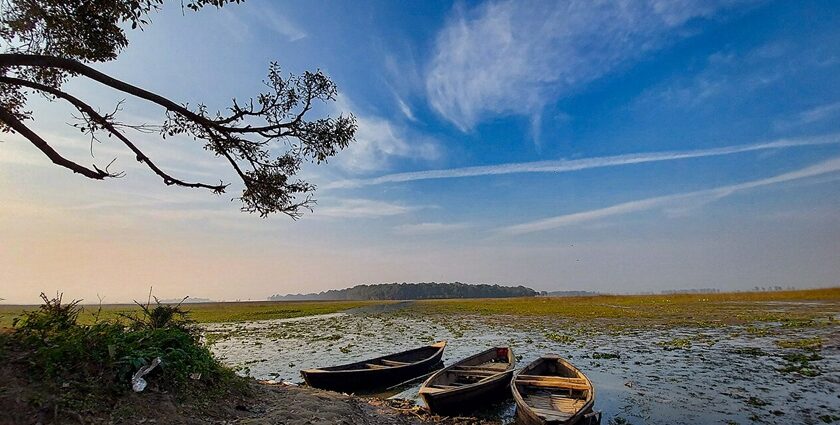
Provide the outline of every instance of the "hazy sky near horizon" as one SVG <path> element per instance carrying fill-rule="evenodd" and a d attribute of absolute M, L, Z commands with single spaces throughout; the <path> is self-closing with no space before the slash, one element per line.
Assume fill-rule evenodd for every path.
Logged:
<path fill-rule="evenodd" d="M 87 180 L 55 166 L 20 137 L 0 136 L 0 297 L 15 303 L 36 302 L 41 291 L 92 301 L 121 302 L 145 298 L 150 286 L 160 298 L 262 299 L 274 293 L 314 292 L 364 283 L 440 281 L 526 285 L 539 290 L 650 291 L 685 288 L 749 289 L 755 286 L 815 287 L 840 284 L 840 4 L 832 1 L 645 1 L 623 2 L 560 1 L 412 2 L 281 2 L 250 0 L 218 10 L 184 11 L 173 1 L 142 31 L 130 31 L 131 44 L 117 60 L 94 67 L 183 103 L 204 103 L 214 110 L 257 94 L 270 61 L 277 60 L 288 73 L 321 68 L 339 85 L 340 100 L 320 113 L 354 112 L 360 124 L 356 143 L 325 166 L 307 167 L 304 174 L 319 186 L 315 211 L 296 222 L 282 215 L 265 219 L 238 212 L 237 187 L 222 197 L 194 189 L 167 187 L 111 140 L 93 146 L 72 127 L 68 107 L 32 98 L 37 128 L 62 152 L 84 163 L 115 164 L 127 176 L 102 182 Z M 235 181 L 226 166 L 189 141 L 138 134 L 133 137 L 165 169 L 187 178 Z M 94 84 L 75 80 L 65 86 L 69 92 L 109 111 L 122 96 Z M 128 100 L 122 115 L 127 122 L 161 122 L 162 110 Z"/>

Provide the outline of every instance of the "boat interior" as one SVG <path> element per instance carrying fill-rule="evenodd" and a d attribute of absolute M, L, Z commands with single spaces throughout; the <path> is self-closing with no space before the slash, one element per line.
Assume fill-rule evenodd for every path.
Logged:
<path fill-rule="evenodd" d="M 377 369 L 382 369 L 405 366 L 425 360 L 433 356 L 444 347 L 446 343 L 442 341 L 431 345 L 374 359 L 367 360 L 355 363 L 331 367 L 321 368 L 321 370 L 328 371 L 341 371 L 354 370 Z"/>
<path fill-rule="evenodd" d="M 514 359 L 513 354 L 509 348 L 505 347 L 496 347 L 471 357 L 443 371 L 429 384 L 427 388 L 442 390 L 447 390 L 473 384 L 491 379 L 504 372 L 512 371 L 514 364 Z"/>
<path fill-rule="evenodd" d="M 570 419 L 583 409 L 592 398 L 591 383 L 577 369 L 558 357 L 559 358 L 547 358 L 531 367 L 524 370 L 516 377 L 515 384 L 523 400 L 539 415 L 549 420 L 561 421 Z"/>

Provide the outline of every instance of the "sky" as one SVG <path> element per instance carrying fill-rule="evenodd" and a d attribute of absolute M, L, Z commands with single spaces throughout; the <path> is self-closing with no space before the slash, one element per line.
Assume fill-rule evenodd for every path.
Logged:
<path fill-rule="evenodd" d="M 68 106 L 32 97 L 33 127 L 69 158 L 125 170 L 124 178 L 94 182 L 52 165 L 40 152 L 17 136 L 0 136 L 0 297 L 7 303 L 36 303 L 40 291 L 93 302 L 123 302 L 145 298 L 151 288 L 161 299 L 188 296 L 221 300 L 261 300 L 272 294 L 315 292 L 367 283 L 450 281 L 523 285 L 545 291 L 574 290 L 628 293 L 694 288 L 737 290 L 774 286 L 804 288 L 840 284 L 840 4 L 832 1 L 727 1 L 697 0 L 610 2 L 577 1 L 395 2 L 282 2 L 249 0 L 242 4 L 193 12 L 170 3 L 141 31 L 129 31 L 130 44 L 116 60 L 95 68 L 183 103 L 220 109 L 258 94 L 271 60 L 291 74 L 320 68 L 340 87 L 338 100 L 315 111 L 322 116 L 353 112 L 359 125 L 355 143 L 324 165 L 305 167 L 303 175 L 318 186 L 315 210 L 296 222 L 281 214 L 264 219 L 240 212 L 235 189 L 220 197 L 201 190 L 165 186 L 111 139 L 93 144 L 73 127 Z M 235 181 L 232 171 L 191 140 L 135 133 L 132 139 L 166 170 L 183 178 Z M 64 89 L 106 111 L 125 97 L 89 81 L 73 80 Z M 127 98 L 120 116 L 127 122 L 161 122 L 163 110 Z"/>

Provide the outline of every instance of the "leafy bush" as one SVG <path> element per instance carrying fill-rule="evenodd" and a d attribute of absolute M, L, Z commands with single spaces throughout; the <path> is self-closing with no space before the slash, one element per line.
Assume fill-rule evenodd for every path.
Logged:
<path fill-rule="evenodd" d="M 190 325 L 186 312 L 178 305 L 148 304 L 126 324 L 118 321 L 95 321 L 91 324 L 78 324 L 77 319 L 82 310 L 77 301 L 62 303 L 61 295 L 50 300 L 42 294 L 43 304 L 39 309 L 27 312 L 17 320 L 7 342 L 26 355 L 19 359 L 27 366 L 31 382 L 41 383 L 50 394 L 61 394 L 63 404 L 98 402 L 105 397 L 113 397 L 130 391 L 130 378 L 142 366 L 147 365 L 156 357 L 161 357 L 161 365 L 145 377 L 152 390 L 168 391 L 180 398 L 224 392 L 239 381 L 232 371 L 222 366 L 201 343 L 198 331 Z"/>

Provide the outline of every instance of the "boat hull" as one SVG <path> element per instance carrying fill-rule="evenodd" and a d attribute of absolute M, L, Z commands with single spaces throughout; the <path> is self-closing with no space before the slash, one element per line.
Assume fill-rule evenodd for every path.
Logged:
<path fill-rule="evenodd" d="M 483 385 L 465 389 L 454 393 L 442 393 L 438 394 L 426 393 L 420 393 L 429 410 L 437 414 L 444 415 L 450 415 L 475 410 L 489 403 L 495 402 L 510 397 L 510 384 L 513 373 L 511 370 L 492 382 Z"/>
<path fill-rule="evenodd" d="M 531 411 L 520 405 L 521 404 L 517 401 L 516 405 L 515 424 L 518 425 L 600 425 L 601 421 L 601 412 L 593 411 L 591 410 L 573 422 L 565 421 L 546 420 L 536 415 Z"/>
<path fill-rule="evenodd" d="M 445 345 L 443 345 L 431 355 L 423 359 L 403 366 L 372 369 L 358 369 L 334 370 L 343 366 L 330 368 L 305 370 L 300 372 L 307 385 L 315 388 L 348 393 L 367 393 L 385 389 L 389 387 L 423 375 L 435 369 L 441 361 Z M 381 358 L 366 361 L 373 362 Z"/>
<path fill-rule="evenodd" d="M 514 375 L 511 381 L 510 387 L 516 406 L 515 424 L 520 425 L 599 425 L 601 417 L 600 412 L 594 411 L 595 390 L 588 378 L 577 368 L 558 356 L 554 355 L 546 355 L 526 366 Z M 580 389 L 586 389 L 590 394 L 582 401 L 583 405 L 575 413 L 567 412 L 564 418 L 556 417 L 562 415 L 538 414 L 526 400 L 525 396 L 528 392 L 521 392 L 516 383 L 520 377 L 524 377 L 523 385 L 533 385 L 532 374 L 536 371 L 546 364 L 556 361 L 587 385 Z M 551 388 L 553 384 L 549 384 L 544 388 Z M 568 388 L 562 386 L 554 388 Z M 554 418 L 548 416 L 555 416 Z"/>
<path fill-rule="evenodd" d="M 461 360 L 437 372 L 425 381 L 420 390 L 419 394 L 431 412 L 442 415 L 450 415 L 469 412 L 484 405 L 504 399 L 510 396 L 510 383 L 513 376 L 516 361 L 512 350 L 508 347 L 494 347 Z"/>

